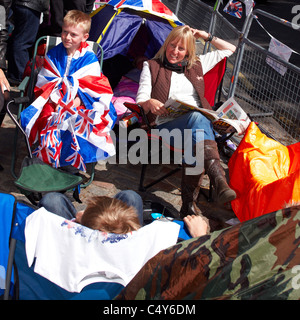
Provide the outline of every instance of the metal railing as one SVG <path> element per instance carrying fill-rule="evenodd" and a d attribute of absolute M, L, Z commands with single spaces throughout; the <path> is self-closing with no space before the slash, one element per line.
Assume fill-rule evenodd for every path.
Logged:
<path fill-rule="evenodd" d="M 300 140 L 300 110 L 299 106 L 300 100 L 300 91 L 299 87 L 300 79 L 300 68 L 286 61 L 257 44 L 247 38 L 253 23 L 254 19 L 261 15 L 279 24 L 292 28 L 292 24 L 277 17 L 261 10 L 254 10 L 245 25 L 244 33 L 239 46 L 239 56 L 235 70 L 232 76 L 233 80 L 228 97 L 235 97 L 241 104 L 246 111 L 255 115 L 254 119 L 259 117 L 259 122 L 261 126 L 283 144 L 290 144 Z"/>
<path fill-rule="evenodd" d="M 254 20 L 261 15 L 271 20 L 279 26 L 294 27 L 291 23 L 261 10 L 254 10 L 244 20 L 240 31 L 228 21 L 220 12 L 220 1 L 217 1 L 213 8 L 199 0 L 163 0 L 162 2 L 170 8 L 182 22 L 196 28 L 205 30 L 238 46 L 236 52 L 228 59 L 227 70 L 225 74 L 223 88 L 223 98 L 227 99 L 233 96 L 246 112 L 250 113 L 255 121 L 259 122 L 260 126 L 277 140 L 286 145 L 300 141 L 300 68 L 282 59 L 248 38 Z M 202 41 L 198 46 L 198 52 L 203 53 L 214 48 L 206 47 Z M 278 73 L 278 66 L 285 72 Z"/>

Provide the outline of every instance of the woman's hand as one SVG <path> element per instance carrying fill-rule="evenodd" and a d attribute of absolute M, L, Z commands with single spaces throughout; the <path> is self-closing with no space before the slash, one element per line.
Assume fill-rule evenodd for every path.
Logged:
<path fill-rule="evenodd" d="M 8 81 L 2 69 L 0 69 L 0 84 L 2 93 L 4 94 L 6 90 L 10 91 L 10 86 Z"/>
<path fill-rule="evenodd" d="M 186 225 L 188 229 L 190 234 L 193 238 L 196 237 L 202 236 L 207 234 L 208 226 L 204 219 L 200 216 L 193 215 L 189 215 L 185 217 L 184 216 L 183 220 Z"/>
<path fill-rule="evenodd" d="M 211 42 L 218 50 L 229 50 L 233 52 L 234 53 L 236 49 L 236 46 L 224 40 L 217 37 L 213 36 Z M 206 40 L 208 39 L 210 35 L 208 32 L 201 30 L 190 28 L 191 31 L 196 39 L 203 38 L 201 39 Z"/>
<path fill-rule="evenodd" d="M 82 211 L 78 211 L 76 215 L 75 222 L 81 224 L 81 219 L 84 213 L 84 210 L 80 210 Z"/>
<path fill-rule="evenodd" d="M 209 35 L 206 31 L 190 28 L 191 31 L 194 37 L 197 39 L 201 38 L 205 40 L 209 37 Z"/>
<path fill-rule="evenodd" d="M 165 108 L 163 103 L 158 100 L 154 99 L 149 99 L 149 100 L 139 104 L 142 106 L 146 113 L 147 113 L 150 111 L 155 115 L 164 116 L 168 114 L 168 110 Z"/>

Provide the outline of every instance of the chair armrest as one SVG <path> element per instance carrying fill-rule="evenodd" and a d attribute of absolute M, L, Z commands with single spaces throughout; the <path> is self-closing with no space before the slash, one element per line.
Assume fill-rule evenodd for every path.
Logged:
<path fill-rule="evenodd" d="M 7 112 L 10 117 L 20 131 L 23 135 L 25 139 L 28 153 L 29 157 L 32 158 L 32 155 L 30 146 L 29 141 L 27 135 L 23 129 L 21 125 L 18 120 L 20 119 L 15 117 L 14 116 L 11 110 L 11 105 L 12 103 L 19 104 L 25 103 L 29 101 L 28 99 L 30 99 L 27 97 L 21 97 L 13 99 L 7 103 Z"/>
<path fill-rule="evenodd" d="M 24 94 L 25 91 L 28 85 L 29 80 L 29 76 L 26 76 L 19 85 L 18 88 L 20 91 L 20 92 Z"/>
<path fill-rule="evenodd" d="M 140 116 L 142 116 L 142 112 L 143 110 L 141 106 L 139 104 L 127 102 L 125 102 L 123 103 L 125 107 L 126 107 L 133 112 L 137 113 Z"/>
<path fill-rule="evenodd" d="M 126 107 L 133 112 L 137 113 L 142 119 L 145 124 L 147 125 L 148 129 L 152 130 L 151 129 L 151 126 L 143 108 L 138 104 L 126 102 L 124 102 L 124 106 Z"/>

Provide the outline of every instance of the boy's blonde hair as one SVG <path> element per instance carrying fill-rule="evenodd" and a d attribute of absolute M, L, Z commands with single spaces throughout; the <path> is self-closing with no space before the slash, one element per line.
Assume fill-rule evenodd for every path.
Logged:
<path fill-rule="evenodd" d="M 68 11 L 64 18 L 63 23 L 68 25 L 75 26 L 81 26 L 85 34 L 90 32 L 91 24 L 91 17 L 87 14 L 81 11 L 77 10 L 72 10 Z"/>
<path fill-rule="evenodd" d="M 81 220 L 81 224 L 92 229 L 110 233 L 123 234 L 133 231 L 137 230 L 141 227 L 137 213 L 134 207 L 129 206 L 121 200 L 115 198 L 111 198 L 106 196 L 97 196 L 90 200 L 82 216 Z"/>
<path fill-rule="evenodd" d="M 195 38 L 189 26 L 179 26 L 172 29 L 172 30 L 169 34 L 164 43 L 160 49 L 155 56 L 154 59 L 158 59 L 162 62 L 163 62 L 168 45 L 175 40 L 183 40 L 185 43 L 187 51 L 187 55 L 186 58 L 188 62 L 187 69 L 191 68 L 195 62 L 199 60 L 199 59 L 196 54 L 195 42 Z"/>

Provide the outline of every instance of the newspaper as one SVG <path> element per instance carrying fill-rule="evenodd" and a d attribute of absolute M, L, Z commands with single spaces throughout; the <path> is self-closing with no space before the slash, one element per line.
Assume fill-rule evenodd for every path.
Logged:
<path fill-rule="evenodd" d="M 187 112 L 194 111 L 198 111 L 205 115 L 208 119 L 212 121 L 214 129 L 221 134 L 236 132 L 240 135 L 244 134 L 244 133 L 251 121 L 248 116 L 235 100 L 232 98 L 229 99 L 220 106 L 216 111 L 210 110 L 187 104 L 177 99 L 169 98 L 165 104 L 165 108 L 169 111 L 168 115 L 164 116 L 158 116 L 156 119 L 156 124 L 159 125 L 166 122 L 170 121 L 178 117 Z"/>

